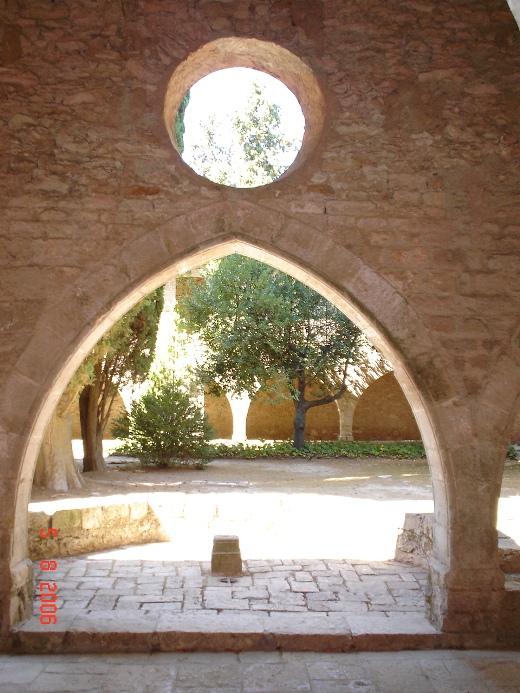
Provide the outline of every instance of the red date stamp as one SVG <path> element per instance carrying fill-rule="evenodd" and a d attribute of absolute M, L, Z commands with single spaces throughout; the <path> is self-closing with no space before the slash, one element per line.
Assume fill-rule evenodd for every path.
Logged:
<path fill-rule="evenodd" d="M 57 624 L 57 584 L 54 582 L 40 582 L 39 588 L 40 608 L 40 623 L 44 625 Z M 39 564 L 41 571 L 53 571 L 57 569 L 57 561 L 53 560 L 41 560 Z M 41 539 L 57 538 L 58 532 L 57 528 L 51 528 L 45 529 L 43 528 L 39 530 Z"/>

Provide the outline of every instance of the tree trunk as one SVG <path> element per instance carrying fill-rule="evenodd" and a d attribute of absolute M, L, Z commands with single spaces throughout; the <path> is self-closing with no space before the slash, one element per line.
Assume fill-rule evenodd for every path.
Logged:
<path fill-rule="evenodd" d="M 99 385 L 95 383 L 84 388 L 80 396 L 79 402 L 81 431 L 84 451 L 83 466 L 83 472 L 102 471 L 107 469 L 103 455 L 102 444 L 102 433 L 99 429 L 98 417 Z"/>
<path fill-rule="evenodd" d="M 322 406 L 338 400 L 346 391 L 346 386 L 345 381 L 336 393 L 317 400 L 306 400 L 305 396 L 306 382 L 304 369 L 302 367 L 297 373 L 298 398 L 294 400 L 295 409 L 294 426 L 294 437 L 293 446 L 297 449 L 303 449 L 305 440 L 306 416 L 308 409 L 318 406 Z"/>
<path fill-rule="evenodd" d="M 307 411 L 306 403 L 301 401 L 295 400 L 294 434 L 294 439 L 293 444 L 296 449 L 301 449 L 304 447 L 305 439 L 306 417 Z"/>
<path fill-rule="evenodd" d="M 62 397 L 46 429 L 40 450 L 35 471 L 33 483 L 38 486 L 54 491 L 67 491 L 81 488 L 84 484 L 73 456 L 72 445 L 72 426 L 71 407 L 75 399 L 71 394 L 66 392 Z"/>

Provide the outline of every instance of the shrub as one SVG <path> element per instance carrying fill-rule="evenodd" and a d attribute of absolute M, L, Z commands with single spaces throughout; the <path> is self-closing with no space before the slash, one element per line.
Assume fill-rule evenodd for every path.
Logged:
<path fill-rule="evenodd" d="M 124 415 L 115 421 L 112 430 L 113 435 L 124 439 L 123 445 L 114 452 L 118 454 L 125 454 L 138 457 L 143 464 L 154 464 L 161 467 L 172 466 L 181 466 L 187 463 L 199 465 L 206 464 L 209 451 L 208 441 L 211 436 L 211 430 L 203 413 L 184 390 L 181 383 L 171 371 L 165 370 L 152 376 L 150 388 L 132 407 L 130 413 Z"/>

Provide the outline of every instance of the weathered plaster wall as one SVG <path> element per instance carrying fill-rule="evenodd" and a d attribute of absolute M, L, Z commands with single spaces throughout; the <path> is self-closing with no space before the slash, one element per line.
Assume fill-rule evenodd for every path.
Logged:
<path fill-rule="evenodd" d="M 0 297 L 0 478 L 0 585 L 0 633 L 4 636 L 23 611 L 31 581 L 27 555 L 27 502 L 39 440 L 68 378 L 97 338 L 138 298 L 177 273 L 208 260 L 225 242 L 287 268 L 322 291 L 357 321 L 390 361 L 412 407 L 428 451 L 435 495 L 435 548 L 431 566 L 433 618 L 438 625 L 475 643 L 492 638 L 503 595 L 503 578 L 498 566 L 495 520 L 504 450 L 520 400 L 519 189 L 520 34 L 505 0 L 388 0 L 303 2 L 272 0 L 225 2 L 136 0 L 120 3 L 97 0 L 7 0 L 0 6 Z M 183 164 L 169 141 L 161 115 L 168 81 L 183 59 L 209 41 L 229 35 L 271 41 L 300 57 L 316 75 L 326 102 L 324 132 L 297 171 L 272 185 L 248 192 L 224 189 L 200 179 Z"/>
<path fill-rule="evenodd" d="M 32 561 L 82 554 L 130 544 L 149 543 L 168 540 L 169 536 L 165 533 L 153 507 L 138 498 L 123 496 L 118 500 L 94 499 L 88 504 L 57 509 L 52 508 L 52 504 L 45 510 L 31 511 L 29 515 L 29 555 Z M 40 528 L 52 528 L 58 529 L 58 538 L 42 539 L 39 534 Z"/>
<path fill-rule="evenodd" d="M 362 394 L 357 403 L 353 417 L 353 440 L 420 440 L 420 433 L 411 409 L 393 373 L 387 373 L 372 383 Z"/>

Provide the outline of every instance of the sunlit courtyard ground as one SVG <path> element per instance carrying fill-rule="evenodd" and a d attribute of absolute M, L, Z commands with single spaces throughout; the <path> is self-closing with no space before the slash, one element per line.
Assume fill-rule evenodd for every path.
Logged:
<path fill-rule="evenodd" d="M 51 626 L 40 624 L 37 592 L 34 613 L 15 633 L 17 651 L 27 653 L 116 652 L 129 647 L 145 652 L 152 646 L 162 650 L 207 649 L 239 651 L 250 649 L 293 649 L 301 646 L 300 636 L 314 650 L 437 648 L 451 646 L 427 619 L 427 569 L 394 560 L 397 537 L 407 513 L 431 512 L 434 504 L 427 461 L 417 460 L 352 459 L 215 460 L 207 468 L 153 469 L 110 457 L 108 471 L 85 474 L 85 487 L 73 494 L 51 494 L 35 488 L 29 510 L 51 514 L 66 508 L 107 506 L 106 517 L 116 522 L 115 539 L 121 523 L 132 527 L 129 511 L 118 506 L 131 504 L 138 516 L 144 505 L 160 522 L 162 536 L 169 541 L 128 545 L 58 559 L 53 578 L 58 586 L 57 623 Z M 520 543 L 520 465 L 513 461 L 506 466 L 500 510 L 499 528 Z M 236 534 L 240 540 L 243 574 L 233 578 L 211 575 L 210 562 L 213 540 L 216 534 Z M 38 561 L 34 562 L 36 583 L 48 578 Z M 61 515 L 60 522 L 71 518 L 96 516 L 92 512 Z"/>
<path fill-rule="evenodd" d="M 54 494 L 35 489 L 30 511 L 48 511 L 89 504 L 92 500 L 117 503 L 135 494 L 146 496 L 171 538 L 170 542 L 127 547 L 103 552 L 103 558 L 209 561 L 214 534 L 238 534 L 243 558 L 247 560 L 282 558 L 333 558 L 379 561 L 393 559 L 397 537 L 403 524 L 405 513 L 433 512 L 433 498 L 429 470 L 426 460 L 396 460 L 374 459 L 216 460 L 202 470 L 188 468 L 163 470 L 121 465 L 121 459 L 109 458 L 108 472 L 86 474 L 86 486 L 78 493 Z M 499 510 L 498 528 L 520 544 L 520 462 L 509 460 L 506 464 Z"/>

